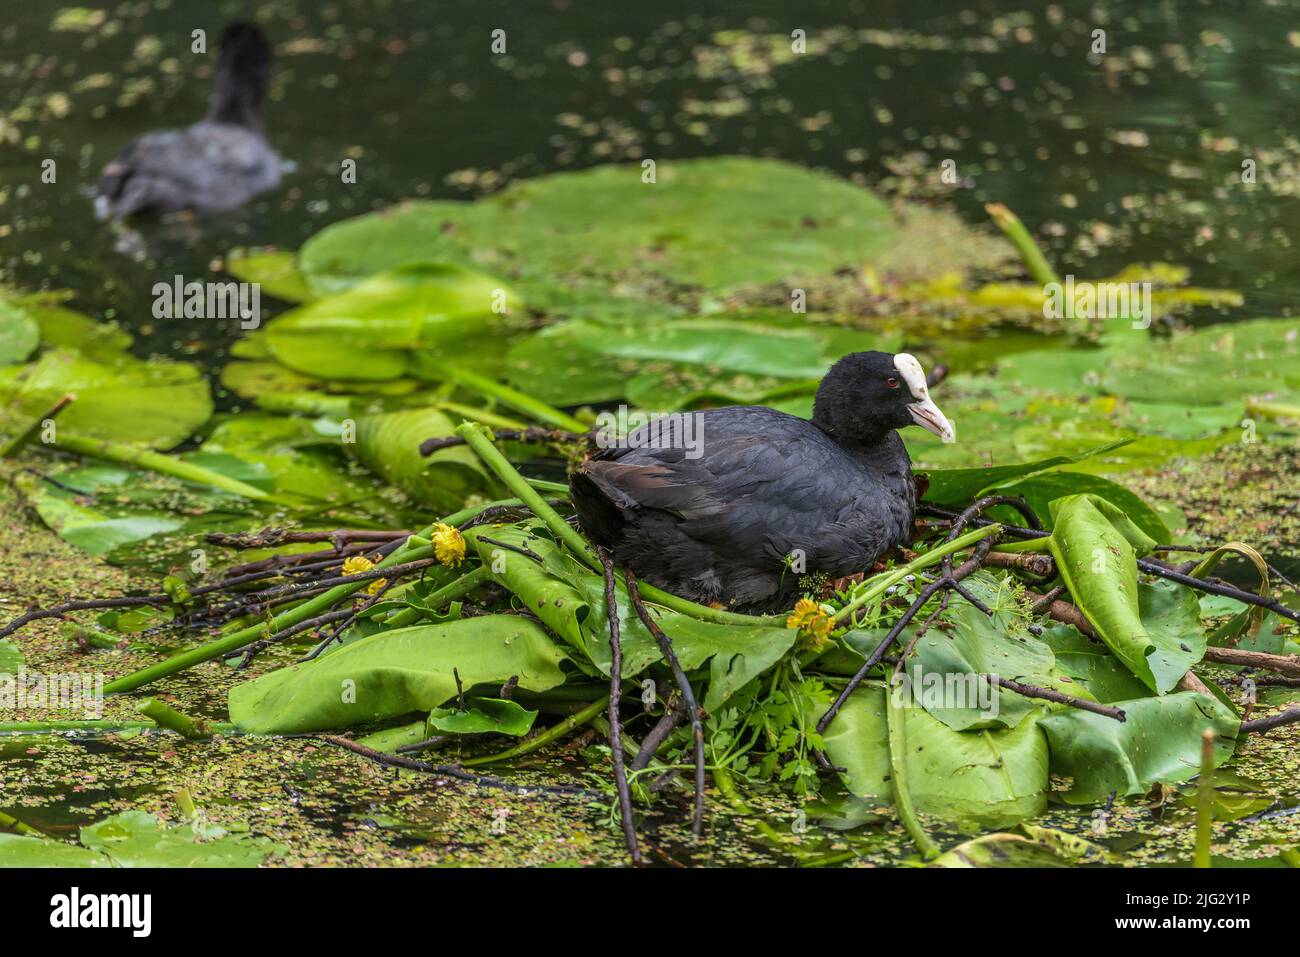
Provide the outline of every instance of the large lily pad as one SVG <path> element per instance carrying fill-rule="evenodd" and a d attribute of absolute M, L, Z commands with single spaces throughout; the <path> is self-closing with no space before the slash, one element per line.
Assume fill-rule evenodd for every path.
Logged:
<path fill-rule="evenodd" d="M 232 688 L 229 698 L 230 718 L 245 732 L 284 733 L 341 728 L 436 709 L 458 695 L 455 671 L 466 689 L 482 683 L 498 686 L 517 676 L 520 688 L 541 693 L 564 683 L 565 673 L 560 666 L 569 657 L 536 623 L 516 615 L 488 615 L 449 622 L 382 631 L 344 645 L 315 660 L 283 668 Z"/>
<path fill-rule="evenodd" d="M 767 283 L 858 264 L 887 249 L 895 230 L 887 207 L 867 191 L 838 179 L 778 161 L 730 157 L 659 162 L 654 183 L 643 182 L 641 166 L 606 166 L 514 183 L 502 192 L 475 203 L 430 202 L 412 204 L 338 224 L 313 237 L 301 250 L 301 267 L 315 290 L 331 292 L 357 279 L 402 263 L 431 259 L 479 265 L 499 273 L 525 278 L 579 277 L 638 283 L 662 281 L 716 291 Z"/>
<path fill-rule="evenodd" d="M 56 428 L 81 436 L 135 443 L 163 450 L 179 444 L 209 418 L 213 407 L 208 384 L 193 365 L 160 359 L 140 360 L 124 357 L 111 364 L 97 362 L 64 348 L 44 352 L 33 364 L 0 368 L 0 402 L 9 414 L 21 420 L 36 418 L 67 392 L 77 395 L 77 400 L 60 414 Z"/>

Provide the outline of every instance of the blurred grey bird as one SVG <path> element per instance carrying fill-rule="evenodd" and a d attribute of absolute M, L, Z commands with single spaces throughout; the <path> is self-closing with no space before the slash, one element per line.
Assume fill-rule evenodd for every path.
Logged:
<path fill-rule="evenodd" d="M 262 134 L 261 106 L 268 87 L 271 50 L 259 29 L 247 23 L 232 23 L 224 30 L 210 109 L 205 118 L 185 129 L 153 132 L 134 140 L 107 165 L 97 185 L 94 209 L 99 220 L 121 220 L 140 212 L 221 211 L 236 208 L 256 195 L 276 186 L 280 180 L 280 160 Z"/>

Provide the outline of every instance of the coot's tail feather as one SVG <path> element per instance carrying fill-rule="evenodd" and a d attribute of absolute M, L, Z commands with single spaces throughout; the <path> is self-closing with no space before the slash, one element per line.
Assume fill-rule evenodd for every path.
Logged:
<path fill-rule="evenodd" d="M 579 470 L 571 475 L 570 482 L 571 496 L 583 529 L 591 540 L 611 551 L 617 550 L 622 543 L 622 530 L 626 521 L 620 510 L 591 479 L 584 471 Z"/>
<path fill-rule="evenodd" d="M 253 128 L 260 126 L 260 110 L 269 82 L 271 51 L 266 39 L 257 27 L 246 23 L 232 23 L 225 29 L 221 41 L 221 51 L 209 114 L 210 120 Z"/>

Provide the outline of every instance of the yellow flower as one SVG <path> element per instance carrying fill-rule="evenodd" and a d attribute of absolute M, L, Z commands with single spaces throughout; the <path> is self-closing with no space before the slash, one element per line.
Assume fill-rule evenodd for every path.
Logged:
<path fill-rule="evenodd" d="M 344 575 L 353 575 L 365 572 L 370 570 L 374 567 L 374 563 L 368 558 L 362 555 L 356 555 L 346 558 L 343 564 L 342 569 Z"/>
<path fill-rule="evenodd" d="M 353 575 L 368 571 L 375 567 L 375 563 L 370 559 L 361 555 L 347 557 L 343 563 L 342 570 L 344 575 Z M 375 580 L 368 585 L 366 592 L 371 595 L 375 595 L 387 585 L 387 579 L 380 578 Z"/>
<path fill-rule="evenodd" d="M 435 556 L 441 564 L 455 566 L 462 562 L 465 556 L 466 545 L 463 537 L 458 529 L 445 523 L 436 523 L 433 528 L 431 538 L 435 551 Z"/>
<path fill-rule="evenodd" d="M 797 602 L 786 622 L 787 627 L 798 629 L 801 648 L 818 651 L 826 645 L 833 627 L 833 620 L 824 608 L 813 600 L 805 598 Z"/>

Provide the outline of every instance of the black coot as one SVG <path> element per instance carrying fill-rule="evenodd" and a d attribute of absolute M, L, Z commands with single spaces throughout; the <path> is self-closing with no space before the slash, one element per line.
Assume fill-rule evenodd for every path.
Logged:
<path fill-rule="evenodd" d="M 149 133 L 132 142 L 107 165 L 97 185 L 95 204 L 97 218 L 120 220 L 142 211 L 166 212 L 183 210 L 216 211 L 233 209 L 280 182 L 280 160 L 261 132 L 261 106 L 268 84 L 271 53 L 265 38 L 255 26 L 238 22 L 225 28 L 209 114 L 187 129 Z"/>
<path fill-rule="evenodd" d="M 929 397 L 924 370 L 911 355 L 861 351 L 844 357 L 829 370 L 818 388 L 811 421 L 763 407 L 731 407 L 662 418 L 591 454 L 571 478 L 572 496 L 584 531 L 642 578 L 685 598 L 754 609 L 780 608 L 796 597 L 800 573 L 826 572 L 833 579 L 868 569 L 880 555 L 910 540 L 916 495 L 910 459 L 896 430 L 915 423 L 949 441 L 954 439 L 953 427 Z"/>

